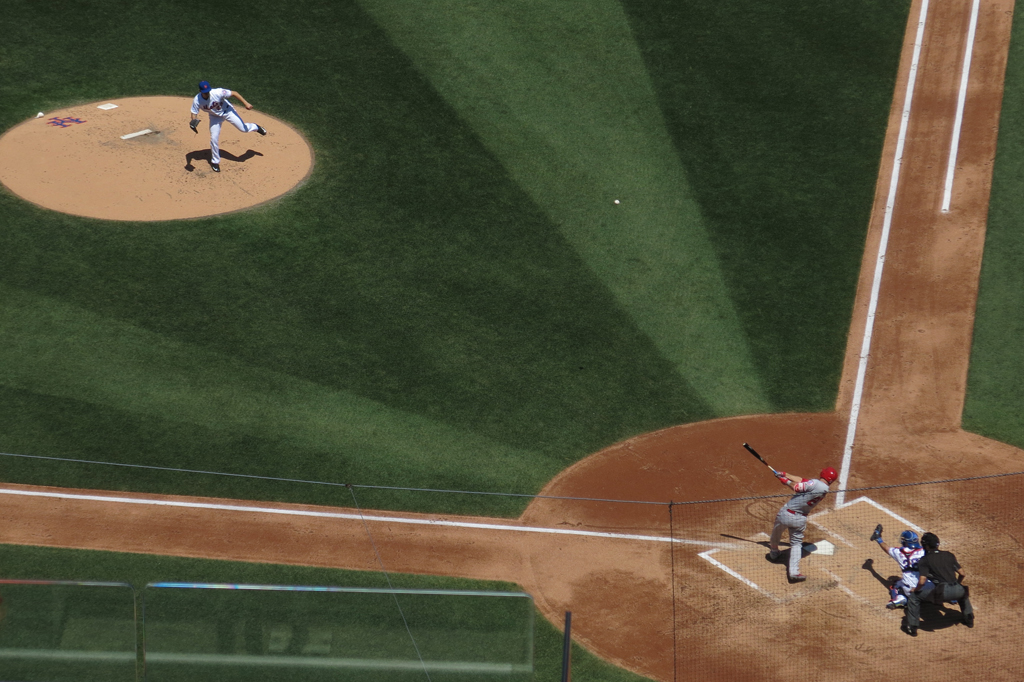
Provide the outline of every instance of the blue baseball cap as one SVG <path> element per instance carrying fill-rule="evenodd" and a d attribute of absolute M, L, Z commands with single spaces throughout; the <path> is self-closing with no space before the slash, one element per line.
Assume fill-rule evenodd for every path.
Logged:
<path fill-rule="evenodd" d="M 200 93 L 208 93 L 211 89 L 211 84 L 207 81 L 204 80 L 199 82 L 199 89 Z"/>

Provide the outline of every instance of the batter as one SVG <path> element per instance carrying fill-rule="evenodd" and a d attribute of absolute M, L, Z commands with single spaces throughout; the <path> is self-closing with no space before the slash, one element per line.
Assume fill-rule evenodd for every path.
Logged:
<path fill-rule="evenodd" d="M 834 468 L 827 467 L 820 472 L 820 479 L 795 479 L 784 472 L 776 474 L 782 483 L 792 488 L 796 494 L 781 508 L 776 517 L 770 540 L 770 552 L 768 556 L 770 561 L 776 561 L 780 555 L 779 544 L 783 531 L 788 528 L 791 549 L 788 564 L 788 575 L 790 583 L 803 582 L 806 578 L 799 570 L 803 540 L 808 514 L 825 496 L 830 490 L 829 486 L 839 477 Z"/>
<path fill-rule="evenodd" d="M 247 110 L 254 108 L 239 92 L 221 88 L 212 88 L 209 82 L 204 80 L 199 83 L 199 93 L 193 98 L 190 126 L 194 132 L 198 133 L 197 127 L 200 121 L 199 112 L 204 110 L 209 116 L 210 126 L 211 166 L 215 172 L 220 172 L 220 161 L 219 140 L 221 127 L 226 120 L 243 133 L 256 132 L 263 136 L 267 134 L 266 130 L 258 124 L 244 122 L 228 99 L 233 96 L 240 100 Z"/>

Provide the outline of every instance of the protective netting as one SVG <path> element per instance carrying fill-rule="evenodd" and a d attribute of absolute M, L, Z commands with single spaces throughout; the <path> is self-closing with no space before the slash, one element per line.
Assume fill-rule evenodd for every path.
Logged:
<path fill-rule="evenodd" d="M 84 682 L 133 682 L 137 676 L 136 602 L 134 589 L 129 584 L 76 581 L 46 581 L 0 580 L 0 679 L 24 682 L 54 682 L 58 680 L 74 680 Z"/>
<path fill-rule="evenodd" d="M 533 680 L 534 606 L 528 594 L 508 592 L 171 583 L 150 584 L 138 594 L 130 584 L 75 581 L 0 581 L 0 680 L 24 682 L 133 682 L 302 680 L 306 682 L 351 680 L 461 682 L 469 680 L 522 681 Z"/>
<path fill-rule="evenodd" d="M 1024 680 L 1024 666 L 1019 657 L 999 653 L 1018 649 L 1024 625 L 1020 607 L 1024 604 L 1024 550 L 1020 544 L 1024 534 L 1024 474 L 1011 474 L 845 491 L 841 506 L 832 494 L 808 516 L 799 570 L 807 580 L 791 583 L 787 563 L 791 552 L 786 531 L 776 563 L 771 561 L 769 539 L 777 512 L 789 496 L 671 505 L 673 606 L 673 680 L 785 680 L 813 666 L 817 680 L 889 680 L 905 669 L 906 661 L 928 651 L 943 659 L 944 673 L 965 679 Z M 922 603 L 917 637 L 908 634 L 905 608 L 890 603 L 890 586 L 902 579 L 902 568 L 870 535 L 879 523 L 886 547 L 901 547 L 900 532 L 933 533 L 940 539 L 940 550 L 952 552 L 965 572 L 977 623 L 970 629 L 963 623 L 963 603 Z"/>
<path fill-rule="evenodd" d="M 424 572 L 418 559 L 443 568 L 463 554 L 475 557 L 474 573 L 522 584 L 547 619 L 559 627 L 565 611 L 573 611 L 575 640 L 602 658 L 654 680 L 789 680 L 813 668 L 818 680 L 883 680 L 905 673 L 907 660 L 925 655 L 940 658 L 947 673 L 966 679 L 1024 680 L 1024 665 L 1016 655 L 1024 628 L 1024 504 L 1024 471 L 1004 474 L 834 491 L 808 516 L 800 569 L 806 581 L 787 580 L 788 533 L 782 536 L 780 561 L 769 561 L 769 538 L 777 512 L 791 494 L 708 500 L 616 500 L 614 486 L 590 498 L 555 496 L 534 498 L 521 518 L 456 517 L 384 511 L 366 501 L 365 490 L 344 490 L 353 508 L 332 513 L 332 528 L 349 530 L 339 551 L 359 551 L 362 570 Z M 535 679 L 531 623 L 534 601 L 525 596 L 506 593 L 480 600 L 396 590 L 159 584 L 142 591 L 138 601 L 145 606 L 146 680 L 263 679 Z M 8 583 L 0 582 L 6 617 L 0 626 L 0 679 L 36 682 L 53 679 L 135 679 L 134 594 L 130 586 L 75 583 Z M 919 636 L 904 634 L 905 609 L 887 607 L 900 566 L 869 536 L 880 523 L 886 544 L 898 547 L 901 530 L 934 533 L 965 569 L 977 620 L 973 628 L 963 623 L 962 604 L 922 604 Z M 471 491 L 388 490 L 392 496 L 442 498 L 441 506 L 474 496 Z M 480 603 L 480 612 L 458 605 Z M 509 567 L 487 561 L 493 555 Z"/>
<path fill-rule="evenodd" d="M 190 682 L 235 680 L 251 682 L 299 679 L 310 682 L 355 680 L 460 682 L 468 680 L 532 680 L 533 660 L 533 601 L 523 593 L 255 585 L 155 583 L 143 590 L 146 679 L 152 682 Z"/>

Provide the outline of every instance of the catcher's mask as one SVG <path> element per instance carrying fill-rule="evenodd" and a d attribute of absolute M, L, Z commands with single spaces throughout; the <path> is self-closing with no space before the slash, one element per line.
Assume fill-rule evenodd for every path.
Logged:
<path fill-rule="evenodd" d="M 916 533 L 910 530 L 905 530 L 900 535 L 900 542 L 902 546 L 910 548 L 920 548 L 921 546 L 919 539 Z"/>

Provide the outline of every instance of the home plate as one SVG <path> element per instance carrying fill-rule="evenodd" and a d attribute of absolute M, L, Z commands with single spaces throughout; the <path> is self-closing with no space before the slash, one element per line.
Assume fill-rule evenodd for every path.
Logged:
<path fill-rule="evenodd" d="M 784 603 L 826 590 L 837 589 L 858 601 L 892 616 L 883 606 L 888 596 L 887 584 L 899 574 L 899 567 L 869 537 L 870 530 L 881 522 L 895 529 L 910 527 L 920 533 L 920 527 L 898 513 L 867 497 L 861 497 L 840 507 L 817 513 L 809 518 L 808 531 L 819 538 L 824 533 L 830 538 L 803 545 L 800 571 L 808 577 L 806 583 L 788 584 L 787 566 L 790 548 L 781 542 L 782 555 L 775 562 L 768 557 L 769 536 L 763 532 L 748 538 L 733 548 L 716 548 L 701 552 L 698 556 L 723 572 L 723 580 L 735 580 L 779 603 Z"/>
<path fill-rule="evenodd" d="M 789 584 L 787 577 L 787 568 L 789 549 L 785 542 L 781 546 L 783 553 L 777 562 L 768 560 L 768 534 L 759 533 L 733 550 L 712 549 L 699 554 L 700 557 L 738 581 L 779 603 L 783 603 L 802 598 L 837 586 L 836 576 L 837 562 L 842 556 L 842 552 L 837 553 L 837 546 L 829 540 L 823 539 L 813 543 L 805 543 L 802 548 L 801 572 L 808 576 L 807 582 L 799 584 Z"/>
<path fill-rule="evenodd" d="M 144 130 L 124 135 L 121 136 L 121 139 L 125 140 L 155 132 L 149 129 Z"/>
<path fill-rule="evenodd" d="M 827 540 L 824 540 L 819 542 L 810 544 L 805 544 L 803 548 L 804 552 L 814 553 L 820 555 L 830 556 L 834 554 L 836 549 L 835 545 Z"/>

